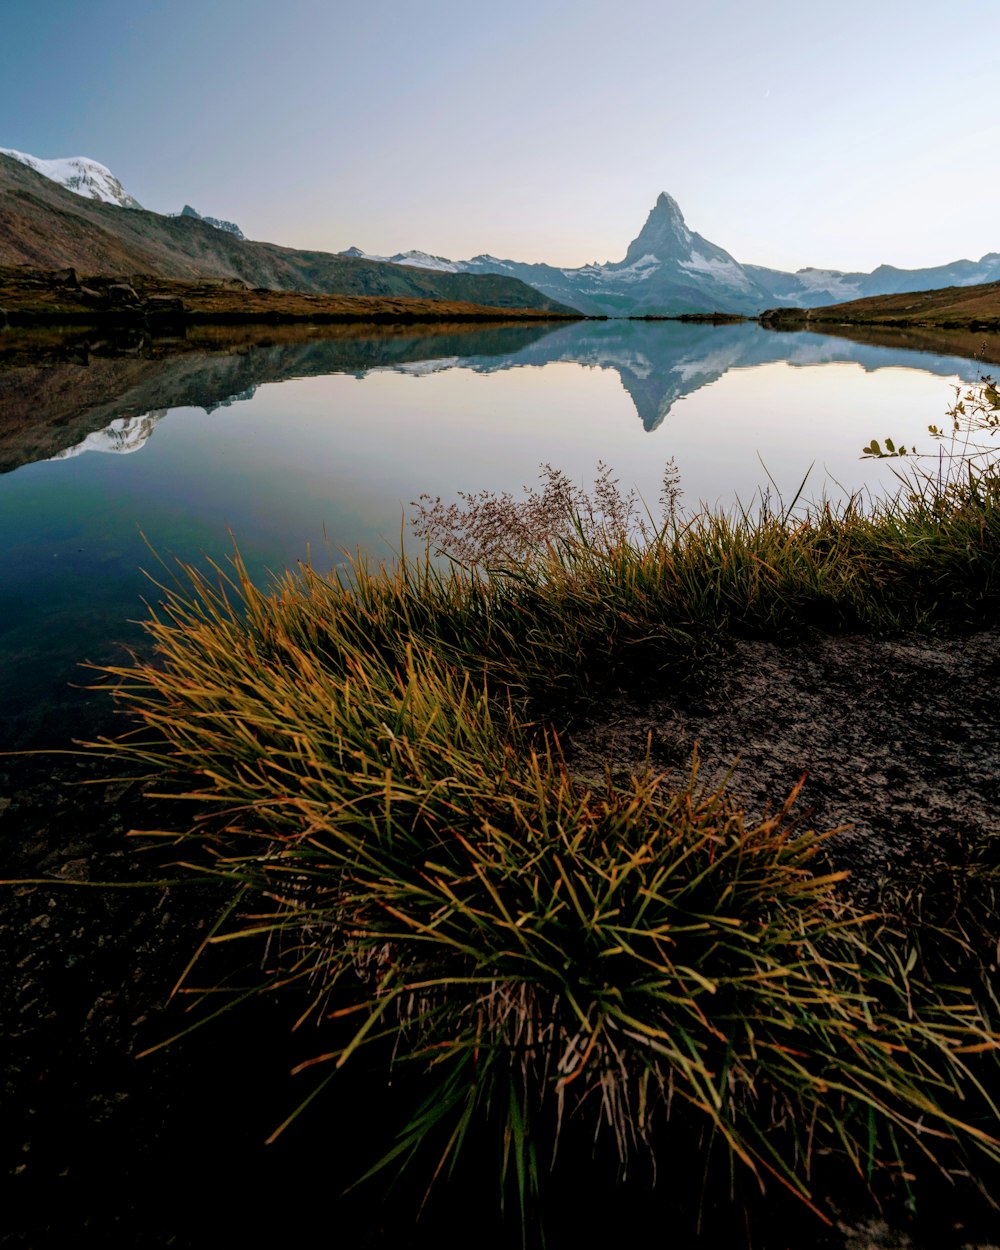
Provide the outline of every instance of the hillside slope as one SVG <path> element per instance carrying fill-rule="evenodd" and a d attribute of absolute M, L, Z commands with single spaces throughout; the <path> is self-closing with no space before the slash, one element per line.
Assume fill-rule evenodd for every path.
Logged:
<path fill-rule="evenodd" d="M 810 308 L 786 307 L 767 310 L 759 318 L 764 325 L 803 324 L 914 326 L 924 327 L 1000 329 L 1000 281 L 968 286 L 955 286 L 920 291 L 877 295 L 847 302 Z"/>
<path fill-rule="evenodd" d="M 579 314 L 520 307 L 492 307 L 466 301 L 402 296 L 332 294 L 248 287 L 238 280 L 170 280 L 153 275 L 79 275 L 75 269 L 50 270 L 0 265 L 0 327 L 51 325 L 125 325 L 146 329 L 195 324 L 257 324 L 366 322 L 479 321 L 574 320 Z"/>
<path fill-rule="evenodd" d="M 0 154 L 0 264 L 55 268 L 70 266 L 86 273 L 130 274 L 146 273 L 169 279 L 236 279 L 252 287 L 323 294 L 346 294 L 457 301 L 497 307 L 572 311 L 513 277 L 429 272 L 408 267 L 242 240 L 192 216 L 171 217 L 82 198 L 12 158 Z"/>

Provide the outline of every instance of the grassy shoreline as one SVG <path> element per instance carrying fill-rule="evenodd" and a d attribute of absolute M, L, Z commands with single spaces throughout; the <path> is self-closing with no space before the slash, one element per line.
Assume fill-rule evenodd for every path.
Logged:
<path fill-rule="evenodd" d="M 192 872 L 219 881 L 231 904 L 204 950 L 246 945 L 258 964 L 258 991 L 290 994 L 317 1028 L 315 1058 L 301 1065 L 323 1086 L 371 1045 L 394 1047 L 396 1068 L 415 1068 L 426 1089 L 384 1161 L 449 1172 L 464 1145 L 498 1135 L 500 1190 L 524 1214 L 541 1198 L 549 1153 L 598 1134 L 621 1167 L 638 1150 L 666 1162 L 693 1142 L 722 1177 L 739 1167 L 819 1208 L 812 1164 L 828 1151 L 859 1178 L 916 1176 L 934 1158 L 946 1172 L 994 1167 L 997 1020 L 971 938 L 949 933 L 935 947 L 889 909 L 873 917 L 858 910 L 822 863 L 823 834 L 794 829 L 780 794 L 773 818 L 751 823 L 725 794 L 690 784 L 672 792 L 647 773 L 584 787 L 562 755 L 558 736 L 616 689 L 699 681 L 736 637 L 794 638 L 835 633 L 959 632 L 994 624 L 1000 600 L 1000 479 L 989 473 L 863 512 L 820 509 L 808 518 L 700 515 L 638 541 L 619 531 L 566 533 L 542 554 L 480 573 L 409 559 L 392 568 L 359 563 L 341 579 L 301 569 L 262 593 L 236 564 L 215 585 L 198 575 L 165 590 L 164 608 L 146 624 L 157 658 L 116 671 L 119 697 L 142 728 L 102 749 L 147 771 L 181 799 L 166 838 Z M 941 976 L 940 950 L 970 961 L 963 981 Z"/>

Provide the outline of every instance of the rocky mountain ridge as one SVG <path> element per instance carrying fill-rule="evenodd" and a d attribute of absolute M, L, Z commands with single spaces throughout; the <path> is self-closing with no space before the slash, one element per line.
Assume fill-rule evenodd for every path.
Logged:
<path fill-rule="evenodd" d="M 982 284 L 1000 280 L 1000 253 L 987 253 L 976 262 L 964 259 L 940 266 L 909 271 L 884 264 L 867 274 L 809 267 L 790 273 L 737 261 L 730 253 L 688 228 L 678 203 L 669 195 L 661 192 L 642 229 L 629 246 L 622 261 L 568 268 L 502 259 L 485 254 L 458 261 L 415 250 L 384 258 L 405 266 L 449 272 L 514 275 L 548 295 L 592 315 L 674 315 L 692 312 L 717 311 L 755 315 L 775 305 L 802 307 L 831 304 L 878 295 Z M 368 255 L 354 246 L 342 254 L 363 257 Z"/>
<path fill-rule="evenodd" d="M 717 310 L 753 314 L 774 302 L 766 288 L 752 279 L 731 255 L 687 227 L 678 204 L 664 192 L 658 198 L 638 236 L 632 241 L 622 262 L 589 265 L 574 269 L 505 260 L 486 253 L 461 262 L 417 251 L 395 254 L 390 261 L 406 266 L 454 273 L 502 274 L 518 278 L 551 297 L 592 315 L 628 316 L 650 314 L 676 314 Z M 355 246 L 340 254 L 375 259 Z"/>
<path fill-rule="evenodd" d="M 207 223 L 215 228 L 230 234 L 241 240 L 247 238 L 236 223 L 226 220 L 200 214 L 190 205 L 185 204 L 178 216 L 185 217 L 192 217 Z"/>

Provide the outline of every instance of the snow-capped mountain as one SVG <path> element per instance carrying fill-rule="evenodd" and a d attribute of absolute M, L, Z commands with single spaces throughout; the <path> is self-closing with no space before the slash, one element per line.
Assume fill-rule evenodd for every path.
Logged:
<path fill-rule="evenodd" d="M 545 294 L 589 314 L 633 315 L 703 311 L 716 309 L 753 313 L 773 303 L 769 292 L 757 283 L 729 253 L 688 229 L 678 204 L 666 193 L 660 195 L 639 235 L 632 241 L 622 261 L 568 268 L 518 262 L 484 254 L 465 261 L 453 261 L 416 250 L 387 257 L 367 257 L 417 267 L 480 274 L 502 274 L 520 279 Z M 341 254 L 367 256 L 358 247 Z"/>
<path fill-rule="evenodd" d="M 815 307 L 864 297 L 1000 281 L 1000 253 L 991 251 L 976 261 L 964 259 L 940 266 L 909 271 L 884 264 L 869 273 L 806 267 L 793 274 L 739 261 L 722 248 L 689 229 L 677 202 L 662 192 L 622 260 L 569 268 L 504 259 L 485 253 L 459 261 L 418 250 L 378 256 L 352 246 L 338 255 L 425 271 L 427 279 L 405 278 L 397 267 L 386 281 L 396 294 L 401 281 L 408 292 L 414 283 L 451 283 L 453 274 L 460 285 L 470 285 L 464 275 L 495 275 L 519 280 L 535 290 L 531 292 L 464 291 L 447 296 L 509 306 L 546 306 L 549 301 L 593 315 L 632 316 L 718 312 L 753 315 L 777 306 Z M 11 149 L 0 148 L 0 156 L 7 156 L 82 197 L 132 209 L 142 208 L 106 166 L 85 157 L 46 160 Z M 278 276 L 257 266 L 252 285 L 274 285 L 289 289 L 320 290 L 310 260 L 310 275 Z M 176 217 L 195 218 L 240 241 L 246 238 L 234 222 L 201 215 L 187 204 Z M 225 271 L 231 276 L 234 262 L 230 249 L 224 258 Z M 66 244 L 58 263 L 68 263 Z M 329 280 L 344 283 L 343 272 Z M 443 276 L 432 280 L 431 271 Z"/>
<path fill-rule="evenodd" d="M 462 267 L 469 262 L 455 262 L 417 250 L 386 256 L 366 253 L 359 248 L 352 246 L 339 253 L 341 255 L 385 263 L 401 264 L 419 268 L 455 273 L 467 271 Z"/>
<path fill-rule="evenodd" d="M 107 167 L 87 157 L 75 157 L 46 160 L 11 149 L 0 148 L 0 153 L 11 157 L 53 181 L 82 196 L 128 208 L 138 209 L 142 207 L 136 199 L 129 194 Z"/>
<path fill-rule="evenodd" d="M 62 158 L 47 160 L 12 149 L 0 148 L 0 154 L 11 157 L 49 179 L 82 196 L 131 209 L 141 209 L 142 205 L 129 193 L 107 167 L 87 157 Z M 188 204 L 179 213 L 168 215 L 195 218 L 242 240 L 246 238 L 236 223 L 200 214 Z"/>
<path fill-rule="evenodd" d="M 965 259 L 940 266 L 911 270 L 882 265 L 871 272 L 846 272 L 806 268 L 790 274 L 751 265 L 745 266 L 746 270 L 758 283 L 772 291 L 772 304 L 805 307 L 823 306 L 870 296 L 936 289 L 954 286 L 968 286 L 1000 280 L 1000 253 L 987 253 L 976 262 Z"/>
<path fill-rule="evenodd" d="M 676 200 L 662 192 L 622 261 L 566 268 L 507 260 L 484 254 L 460 262 L 414 250 L 389 257 L 369 257 L 409 266 L 479 274 L 502 274 L 518 278 L 550 296 L 585 313 L 630 316 L 716 311 L 755 314 L 773 306 L 820 306 L 873 295 L 970 285 L 1000 280 L 1000 253 L 989 253 L 976 262 L 965 260 L 927 269 L 905 270 L 883 264 L 870 273 L 840 271 L 809 267 L 790 273 L 738 262 L 731 254 L 688 228 Z M 342 254 L 358 256 L 368 255 L 355 247 Z"/>

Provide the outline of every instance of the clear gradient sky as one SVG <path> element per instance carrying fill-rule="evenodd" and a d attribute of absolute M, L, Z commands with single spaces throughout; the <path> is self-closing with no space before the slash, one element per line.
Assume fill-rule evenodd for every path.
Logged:
<path fill-rule="evenodd" d="M 0 0 L 0 144 L 47 158 L 85 154 L 105 163 L 146 207 L 169 212 L 188 202 L 204 213 L 236 220 L 249 237 L 300 247 L 389 253 L 414 247 L 457 258 L 480 253 L 568 265 L 621 259 L 661 189 L 677 198 L 690 226 L 744 261 L 788 269 L 811 265 L 867 270 L 882 262 L 913 268 L 1000 250 L 1000 109 L 997 105 L 999 0 L 842 0 L 830 5 L 797 0 L 545 0 L 363 0 Z"/>

